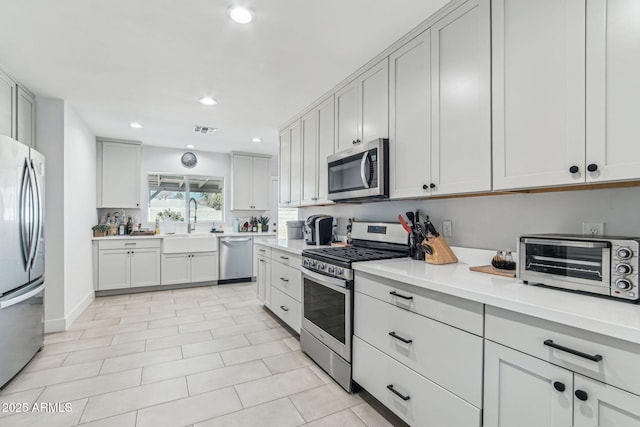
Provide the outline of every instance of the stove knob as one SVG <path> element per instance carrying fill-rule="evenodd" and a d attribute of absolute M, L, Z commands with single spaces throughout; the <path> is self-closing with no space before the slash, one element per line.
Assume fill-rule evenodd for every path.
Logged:
<path fill-rule="evenodd" d="M 617 265 L 616 266 L 616 272 L 620 274 L 630 274 L 632 271 L 632 266 L 626 263 L 621 263 Z"/>
<path fill-rule="evenodd" d="M 344 271 L 344 269 L 340 267 L 336 267 L 335 272 L 338 275 L 343 275 Z"/>
<path fill-rule="evenodd" d="M 313 268 L 315 268 L 317 263 L 316 262 L 315 260 L 309 260 L 309 266 Z"/>
<path fill-rule="evenodd" d="M 618 279 L 616 282 L 616 287 L 621 290 L 624 291 L 630 290 L 633 286 L 631 282 L 629 280 L 625 279 Z"/>
<path fill-rule="evenodd" d="M 324 270 L 326 268 L 326 264 L 319 262 L 317 264 L 317 268 L 320 270 Z"/>
<path fill-rule="evenodd" d="M 303 260 L 303 266 L 305 267 L 309 267 L 310 265 L 310 264 L 309 260 L 305 260 L 307 259 Z"/>
<path fill-rule="evenodd" d="M 624 259 L 628 259 L 632 257 L 633 253 L 630 248 L 625 247 L 621 247 L 617 249 L 616 253 L 619 258 Z"/>
<path fill-rule="evenodd" d="M 328 269 L 328 273 L 330 274 L 334 274 L 335 272 L 335 267 L 333 266 L 329 266 Z"/>

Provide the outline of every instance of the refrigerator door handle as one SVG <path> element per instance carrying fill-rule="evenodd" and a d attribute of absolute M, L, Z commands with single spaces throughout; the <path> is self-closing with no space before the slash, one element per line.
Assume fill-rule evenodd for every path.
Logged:
<path fill-rule="evenodd" d="M 30 267 L 33 268 L 35 264 L 38 252 L 40 245 L 40 241 L 42 234 L 42 229 L 43 205 L 42 194 L 40 190 L 40 185 L 37 174 L 34 162 L 32 158 L 31 163 L 31 167 L 33 182 L 33 188 L 35 188 L 36 198 L 37 204 L 38 206 L 36 211 L 37 215 L 37 219 L 35 231 L 33 234 L 34 238 L 33 246 L 34 248 Z"/>
<path fill-rule="evenodd" d="M 0 300 L 0 310 L 4 309 L 24 301 L 36 295 L 41 292 L 45 289 L 45 284 L 43 279 L 36 288 L 29 291 L 21 294 L 13 298 L 3 301 Z"/>
<path fill-rule="evenodd" d="M 29 249 L 28 268 L 31 269 L 35 258 L 35 251 L 36 247 L 35 240 L 37 232 L 35 222 L 36 224 L 36 212 L 35 212 L 37 200 L 36 199 L 37 195 L 35 189 L 35 176 L 34 172 L 32 168 L 31 162 L 28 162 L 29 182 L 30 195 L 29 198 L 31 201 L 31 208 L 29 209 L 30 219 L 30 240 Z"/>
<path fill-rule="evenodd" d="M 29 233 L 27 216 L 28 214 L 28 192 L 30 176 L 29 169 L 30 171 L 28 160 L 25 159 L 24 169 L 20 191 L 20 209 L 19 216 L 21 244 L 23 254 L 23 258 L 25 266 L 25 272 L 29 269 L 31 260 L 30 256 L 31 250 L 31 237 Z"/>

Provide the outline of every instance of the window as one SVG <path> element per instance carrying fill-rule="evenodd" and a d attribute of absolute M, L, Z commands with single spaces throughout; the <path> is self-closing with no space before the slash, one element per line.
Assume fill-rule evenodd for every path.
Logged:
<path fill-rule="evenodd" d="M 180 219 L 186 220 L 189 212 L 192 218 L 197 217 L 197 222 L 223 222 L 224 216 L 223 184 L 224 179 L 220 177 L 177 175 L 154 173 L 148 173 L 149 195 L 149 221 L 154 222 L 158 213 L 172 213 Z M 194 209 L 193 200 L 197 204 Z M 188 205 L 191 200 L 190 212 Z"/>

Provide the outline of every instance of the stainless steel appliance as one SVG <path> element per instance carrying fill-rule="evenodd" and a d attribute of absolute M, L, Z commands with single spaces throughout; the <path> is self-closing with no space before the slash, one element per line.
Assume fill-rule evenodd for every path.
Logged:
<path fill-rule="evenodd" d="M 381 138 L 355 146 L 351 149 L 334 154 L 327 158 L 328 166 L 328 199 L 336 201 L 357 201 L 365 199 L 389 198 L 389 140 Z"/>
<path fill-rule="evenodd" d="M 44 275 L 44 189 L 45 159 L 40 153 L 8 137 L 0 135 L 0 336 L 0 350 L 1 354 L 0 373 L 0 387 L 2 387 L 18 373 L 42 347 L 44 334 L 43 321 L 44 314 L 43 299 L 45 286 Z"/>
<path fill-rule="evenodd" d="M 313 215 L 306 218 L 304 230 L 306 244 L 313 245 L 325 245 L 330 244 L 332 238 L 333 226 L 333 217 L 325 215 Z"/>
<path fill-rule="evenodd" d="M 220 259 L 219 264 L 220 268 L 219 283 L 232 283 L 237 282 L 250 281 L 253 271 L 253 246 L 252 237 L 221 237 L 219 240 L 219 255 Z"/>
<path fill-rule="evenodd" d="M 332 247 L 303 250 L 302 268 L 303 284 L 302 306 L 303 316 L 300 338 L 302 350 L 306 353 L 340 385 L 347 391 L 352 391 L 351 358 L 354 300 L 354 274 L 352 268 L 352 262 L 381 260 L 408 256 L 408 233 L 398 223 L 384 223 L 354 222 L 352 230 L 353 246 L 347 247 Z"/>
<path fill-rule="evenodd" d="M 558 288 L 585 292 L 608 296 L 614 298 L 638 302 L 639 298 L 640 238 L 612 236 L 587 237 L 577 235 L 542 234 L 521 236 L 519 240 L 519 252 L 518 277 L 526 283 L 540 284 Z"/>

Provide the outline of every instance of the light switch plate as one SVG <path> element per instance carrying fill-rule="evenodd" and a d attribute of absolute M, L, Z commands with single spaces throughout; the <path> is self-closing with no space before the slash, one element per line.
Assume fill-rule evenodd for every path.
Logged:
<path fill-rule="evenodd" d="M 451 237 L 452 235 L 452 221 L 450 220 L 444 220 L 442 223 L 442 233 L 444 237 Z"/>

